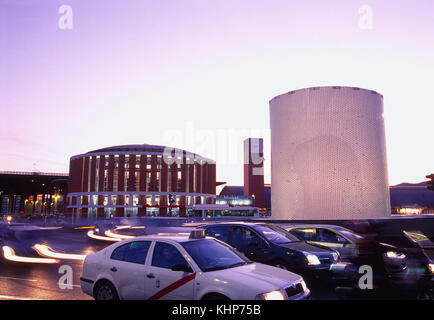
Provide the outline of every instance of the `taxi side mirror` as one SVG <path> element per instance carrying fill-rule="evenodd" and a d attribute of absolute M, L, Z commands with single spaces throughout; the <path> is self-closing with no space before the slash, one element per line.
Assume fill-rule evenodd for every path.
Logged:
<path fill-rule="evenodd" d="M 189 265 L 188 265 L 184 263 L 182 264 L 176 264 L 171 267 L 171 270 L 174 271 L 179 271 L 191 273 L 192 271 L 192 270 Z"/>

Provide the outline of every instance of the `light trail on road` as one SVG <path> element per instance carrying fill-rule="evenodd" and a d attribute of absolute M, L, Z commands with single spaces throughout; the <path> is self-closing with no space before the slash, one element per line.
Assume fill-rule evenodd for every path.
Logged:
<path fill-rule="evenodd" d="M 39 280 L 33 279 L 28 279 L 20 278 L 10 277 L 4 276 L 0 276 L 0 281 L 1 279 L 10 280 L 26 281 L 32 282 L 36 282 Z"/>
<path fill-rule="evenodd" d="M 46 245 L 36 244 L 32 247 L 38 252 L 38 254 L 44 257 L 59 259 L 74 260 L 84 260 L 86 256 L 87 255 L 74 254 L 62 253 L 56 252 L 51 248 Z"/>
<path fill-rule="evenodd" d="M 31 298 L 27 297 L 23 297 L 7 295 L 1 295 L 0 293 L 0 300 L 45 300 L 43 299 Z"/>
<path fill-rule="evenodd" d="M 92 230 L 87 233 L 88 237 L 99 240 L 108 241 L 120 241 L 123 239 L 107 237 L 96 235 L 95 234 Z"/>
<path fill-rule="evenodd" d="M 42 263 L 49 264 L 58 263 L 59 261 L 55 259 L 42 258 L 38 258 L 28 257 L 17 256 L 12 248 L 8 246 L 2 246 L 4 258 L 10 261 L 28 263 Z"/>
<path fill-rule="evenodd" d="M 124 239 L 128 239 L 135 238 L 135 236 L 122 235 L 120 234 L 114 233 L 109 230 L 107 230 L 106 232 L 105 230 L 105 235 L 112 238 L 115 238 L 123 240 Z"/>

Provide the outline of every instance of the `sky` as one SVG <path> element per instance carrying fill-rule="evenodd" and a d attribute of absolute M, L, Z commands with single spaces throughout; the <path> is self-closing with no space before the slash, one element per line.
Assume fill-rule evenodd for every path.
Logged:
<path fill-rule="evenodd" d="M 353 86 L 375 90 L 384 96 L 385 124 L 389 179 L 391 185 L 403 182 L 419 182 L 434 171 L 433 125 L 434 109 L 432 94 L 434 69 L 434 1 L 384 1 L 232 0 L 0 0 L 0 170 L 58 172 L 68 172 L 70 156 L 109 146 L 142 143 L 178 147 L 217 160 L 217 181 L 224 181 L 231 185 L 243 185 L 243 140 L 248 137 L 264 137 L 265 182 L 270 183 L 269 100 L 282 93 L 310 86 Z"/>

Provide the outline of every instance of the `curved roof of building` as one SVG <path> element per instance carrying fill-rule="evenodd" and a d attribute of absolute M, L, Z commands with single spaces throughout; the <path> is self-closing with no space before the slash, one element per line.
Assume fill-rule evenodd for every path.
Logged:
<path fill-rule="evenodd" d="M 184 158 L 187 154 L 190 156 L 207 161 L 208 162 L 213 163 L 215 162 L 211 159 L 206 158 L 194 153 L 181 149 L 158 145 L 142 144 L 133 144 L 129 145 L 122 145 L 107 147 L 90 151 L 83 154 L 75 155 L 70 159 L 80 158 L 86 156 L 90 156 L 104 154 L 129 153 L 128 152 L 134 153 L 135 152 L 142 153 L 159 154 L 163 154 L 165 151 L 170 150 L 173 156 L 176 156 L 182 152 Z"/>
<path fill-rule="evenodd" d="M 379 93 L 373 90 L 356 87 L 340 86 L 319 86 L 317 87 L 308 87 L 290 91 L 286 93 L 282 94 L 276 96 L 269 101 L 271 101 L 277 98 L 281 97 L 285 95 L 292 94 L 309 90 L 313 90 L 330 89 L 345 89 L 349 90 L 349 89 L 357 91 L 361 90 L 369 93 L 378 95 L 382 98 L 384 97 Z"/>
<path fill-rule="evenodd" d="M 412 206 L 419 207 L 425 207 L 434 208 L 434 192 L 430 190 L 426 189 L 398 189 L 390 188 L 390 195 L 391 203 L 392 207 L 407 207 L 405 206 L 412 207 Z"/>
<path fill-rule="evenodd" d="M 412 206 L 427 207 L 434 208 L 434 192 L 427 189 L 427 185 L 425 181 L 420 183 L 404 183 L 394 186 L 390 186 L 390 195 L 392 207 L 403 207 L 407 206 L 412 207 Z"/>
<path fill-rule="evenodd" d="M 146 151 L 159 152 L 163 152 L 166 147 L 164 146 L 157 145 L 143 144 L 138 145 L 134 144 L 130 145 L 123 145 L 107 147 L 87 152 L 87 154 L 91 153 L 104 152 L 128 151 Z"/>

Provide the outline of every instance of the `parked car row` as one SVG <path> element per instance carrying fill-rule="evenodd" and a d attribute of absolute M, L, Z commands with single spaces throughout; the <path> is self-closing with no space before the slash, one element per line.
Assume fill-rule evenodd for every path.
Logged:
<path fill-rule="evenodd" d="M 118 242 L 95 254 L 87 256 L 84 263 L 81 285 L 84 292 L 98 299 L 303 299 L 309 297 L 310 291 L 318 286 L 333 288 L 341 285 L 356 287 L 360 278 L 359 267 L 365 265 L 371 266 L 375 274 L 375 283 L 382 288 L 400 284 L 408 275 L 407 258 L 405 250 L 375 240 L 342 227 L 330 225 L 302 225 L 298 224 L 276 225 L 268 223 L 233 222 L 203 224 L 195 227 L 190 236 L 141 236 Z M 432 282 L 432 260 L 427 259 L 428 266 L 424 281 Z"/>

